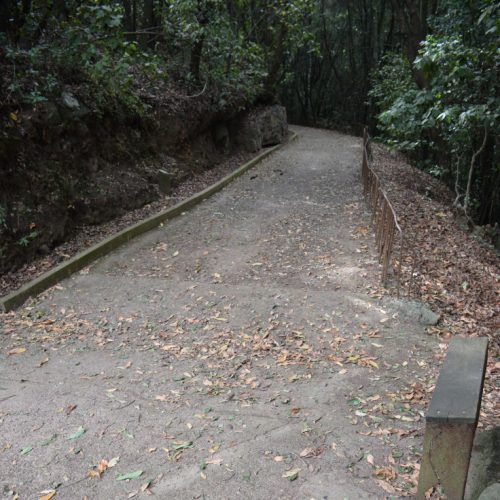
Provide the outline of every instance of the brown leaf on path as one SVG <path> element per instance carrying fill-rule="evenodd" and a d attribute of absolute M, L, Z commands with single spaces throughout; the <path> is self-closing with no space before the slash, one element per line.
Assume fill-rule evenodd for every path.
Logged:
<path fill-rule="evenodd" d="M 396 478 L 396 474 L 394 470 L 390 468 L 381 468 L 374 471 L 374 475 L 380 478 L 382 478 L 388 480 L 392 480 Z"/>
<path fill-rule="evenodd" d="M 307 458 L 316 457 L 320 455 L 323 451 L 323 448 L 320 447 L 316 448 L 312 447 L 308 447 L 306 448 L 300 452 L 299 456 L 302 458 Z"/>
<path fill-rule="evenodd" d="M 223 460 L 219 458 L 220 459 L 210 459 L 205 461 L 205 464 L 208 465 L 221 465 L 223 461 Z"/>
<path fill-rule="evenodd" d="M 342 367 L 344 359 L 340 357 L 332 355 L 329 355 L 328 358 L 328 360 L 333 362 L 338 365 Z"/>
<path fill-rule="evenodd" d="M 102 459 L 97 465 L 97 466 L 87 473 L 88 478 L 89 477 L 101 477 L 101 476 L 108 468 L 108 461 L 104 459 Z"/>
<path fill-rule="evenodd" d="M 152 482 L 152 480 L 150 480 L 146 482 L 141 486 L 141 491 L 146 494 L 149 495 L 153 495 L 153 494 L 150 489 Z"/>
<path fill-rule="evenodd" d="M 72 413 L 77 407 L 77 405 L 69 405 L 65 410 L 66 415 L 68 415 Z"/>
<path fill-rule="evenodd" d="M 39 500 L 50 500 L 55 497 L 57 491 L 53 490 L 42 491 L 42 496 L 39 497 Z"/>
<path fill-rule="evenodd" d="M 393 494 L 397 493 L 397 490 L 389 483 L 385 481 L 378 479 L 376 480 L 375 480 L 378 485 L 387 492 Z"/>
<path fill-rule="evenodd" d="M 375 360 L 378 358 L 369 357 L 365 357 L 358 360 L 357 364 L 361 366 L 364 366 L 378 369 L 379 367 Z"/>
<path fill-rule="evenodd" d="M 38 364 L 38 367 L 42 367 L 44 364 L 48 363 L 50 359 L 48 357 L 44 359 Z"/>
<path fill-rule="evenodd" d="M 88 477 L 101 477 L 101 476 L 106 470 L 111 468 L 115 466 L 118 462 L 119 461 L 119 457 L 115 457 L 109 460 L 102 459 L 92 470 L 90 470 L 87 474 Z"/>
<path fill-rule="evenodd" d="M 26 352 L 26 348 L 22 347 L 18 347 L 12 349 L 7 352 L 7 355 L 12 356 L 10 355 L 21 354 L 25 352 Z"/>

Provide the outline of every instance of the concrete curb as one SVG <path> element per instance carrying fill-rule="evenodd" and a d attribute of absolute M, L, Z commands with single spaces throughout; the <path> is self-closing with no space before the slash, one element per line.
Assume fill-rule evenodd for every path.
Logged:
<path fill-rule="evenodd" d="M 36 296 L 70 275 L 80 270 L 91 263 L 134 238 L 150 230 L 190 209 L 221 190 L 231 182 L 271 154 L 297 138 L 298 134 L 294 131 L 287 142 L 271 147 L 240 167 L 236 170 L 219 181 L 189 198 L 164 211 L 160 212 L 121 231 L 83 251 L 24 285 L 20 288 L 1 298 L 0 299 L 0 311 L 8 312 L 22 305 L 28 298 Z"/>

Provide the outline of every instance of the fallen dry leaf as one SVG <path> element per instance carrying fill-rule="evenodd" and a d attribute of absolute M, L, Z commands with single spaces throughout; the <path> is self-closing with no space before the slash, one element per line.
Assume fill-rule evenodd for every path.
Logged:
<path fill-rule="evenodd" d="M 221 465 L 223 461 L 223 460 L 219 458 L 220 459 L 210 459 L 205 461 L 205 464 L 210 465 Z"/>
<path fill-rule="evenodd" d="M 306 448 L 300 452 L 300 457 L 305 458 L 309 458 L 318 456 L 323 452 L 323 448 L 320 447 L 316 448 L 312 447 L 308 447 Z"/>
<path fill-rule="evenodd" d="M 26 348 L 22 347 L 16 347 L 18 348 L 14 348 L 8 351 L 7 354 L 8 355 L 22 354 L 22 353 L 26 352 Z"/>
<path fill-rule="evenodd" d="M 77 407 L 77 405 L 69 405 L 65 410 L 66 415 L 68 415 L 72 413 Z"/>
<path fill-rule="evenodd" d="M 56 491 L 54 490 L 46 490 L 41 492 L 42 496 L 39 497 L 39 500 L 50 500 L 55 497 L 56 493 Z"/>
<path fill-rule="evenodd" d="M 393 494 L 397 493 L 397 490 L 389 483 L 385 481 L 378 479 L 376 480 L 375 480 L 378 485 L 387 492 Z"/>
<path fill-rule="evenodd" d="M 380 478 L 382 478 L 388 480 L 392 480 L 396 478 L 396 474 L 394 470 L 389 468 L 381 468 L 374 471 L 374 475 Z"/>

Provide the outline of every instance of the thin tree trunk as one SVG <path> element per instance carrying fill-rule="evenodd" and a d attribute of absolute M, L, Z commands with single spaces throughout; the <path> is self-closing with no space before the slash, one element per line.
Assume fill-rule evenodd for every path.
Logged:
<path fill-rule="evenodd" d="M 124 30 L 127 34 L 125 35 L 127 40 L 132 41 L 136 38 L 133 33 L 136 31 L 134 23 L 133 5 L 131 4 L 131 0 L 122 0 L 123 5 L 124 9 L 124 13 L 123 24 Z"/>
<path fill-rule="evenodd" d="M 456 197 L 453 204 L 454 207 L 459 207 L 460 201 L 461 196 L 462 198 L 462 194 L 460 192 L 460 167 L 461 157 L 460 155 L 457 159 L 456 163 L 455 184 L 455 191 Z"/>
<path fill-rule="evenodd" d="M 202 57 L 205 36 L 201 35 L 194 43 L 191 50 L 190 67 L 190 73 L 196 84 L 200 84 L 200 69 Z"/>
<path fill-rule="evenodd" d="M 470 197 L 473 175 L 476 160 L 483 150 L 486 144 L 487 140 L 488 132 L 485 126 L 483 141 L 479 149 L 474 152 L 472 156 L 469 169 L 468 178 L 465 196 L 464 201 L 464 212 L 467 217 L 470 203 Z"/>
<path fill-rule="evenodd" d="M 152 28 L 156 25 L 155 18 L 154 0 L 144 0 L 143 9 L 142 29 L 147 30 Z M 154 34 L 146 33 L 142 38 L 142 45 L 152 47 L 154 43 L 155 38 Z"/>

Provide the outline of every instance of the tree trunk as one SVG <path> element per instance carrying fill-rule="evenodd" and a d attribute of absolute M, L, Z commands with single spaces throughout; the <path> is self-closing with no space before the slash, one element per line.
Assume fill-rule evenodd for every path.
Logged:
<path fill-rule="evenodd" d="M 190 73 L 195 83 L 198 84 L 200 83 L 200 69 L 204 44 L 205 36 L 201 35 L 194 43 L 191 50 L 190 67 Z"/>
<path fill-rule="evenodd" d="M 396 13 L 400 28 L 405 38 L 404 43 L 405 52 L 408 59 L 412 66 L 413 79 L 420 88 L 424 88 L 428 85 L 426 79 L 422 71 L 413 68 L 413 63 L 417 57 L 421 42 L 425 39 L 428 31 L 428 26 L 427 19 L 429 15 L 434 14 L 437 8 L 437 1 L 434 0 L 429 3 L 427 0 L 414 1 L 416 0 L 392 0 L 393 9 Z"/>
<path fill-rule="evenodd" d="M 125 32 L 127 32 L 126 38 L 128 41 L 132 41 L 136 38 L 134 34 L 136 29 L 134 23 L 134 19 L 133 6 L 130 0 L 122 0 L 124 10 L 123 27 Z"/>
<path fill-rule="evenodd" d="M 143 13 L 142 24 L 141 28 L 145 31 L 153 29 L 155 26 L 155 19 L 154 0 L 144 0 L 143 7 Z M 142 45 L 145 46 L 153 47 L 155 39 L 155 35 L 150 33 L 146 33 L 141 36 Z"/>

